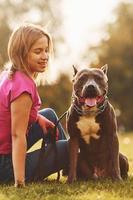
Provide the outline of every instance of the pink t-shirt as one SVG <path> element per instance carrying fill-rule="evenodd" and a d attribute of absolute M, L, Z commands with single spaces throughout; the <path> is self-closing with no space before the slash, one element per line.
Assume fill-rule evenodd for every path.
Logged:
<path fill-rule="evenodd" d="M 7 73 L 1 78 L 0 83 L 0 154 L 7 154 L 11 153 L 12 149 L 11 138 L 11 117 L 10 106 L 13 101 L 24 92 L 26 92 L 30 94 L 32 99 L 33 104 L 31 110 L 29 120 L 29 125 L 30 125 L 36 121 L 37 117 L 37 113 L 40 107 L 41 103 L 37 90 L 36 86 L 34 81 L 24 73 L 19 71 L 17 71 L 13 76 L 12 80 L 8 78 L 8 74 Z"/>

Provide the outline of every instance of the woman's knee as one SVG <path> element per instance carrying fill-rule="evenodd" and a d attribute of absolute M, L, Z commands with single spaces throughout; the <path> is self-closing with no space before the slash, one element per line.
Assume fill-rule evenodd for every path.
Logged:
<path fill-rule="evenodd" d="M 61 140 L 59 141 L 56 142 L 56 146 L 55 146 L 48 145 L 48 146 L 46 151 L 49 152 L 49 156 L 46 158 L 45 162 L 47 166 L 49 165 L 49 167 L 46 168 L 49 168 L 54 169 L 50 171 L 57 171 L 57 164 L 59 169 L 63 169 L 64 167 L 68 166 L 69 157 L 68 152 L 68 141 L 66 140 Z M 56 150 L 55 148 L 56 147 Z"/>
<path fill-rule="evenodd" d="M 50 121 L 55 122 L 56 122 L 58 118 L 56 113 L 55 112 L 52 108 L 47 108 L 40 110 L 39 113 L 40 114 L 49 119 Z"/>
<path fill-rule="evenodd" d="M 65 159 L 67 162 L 68 158 L 68 140 L 60 140 L 56 142 L 57 149 L 57 153 L 59 154 L 60 159 L 64 159 L 63 160 Z"/>

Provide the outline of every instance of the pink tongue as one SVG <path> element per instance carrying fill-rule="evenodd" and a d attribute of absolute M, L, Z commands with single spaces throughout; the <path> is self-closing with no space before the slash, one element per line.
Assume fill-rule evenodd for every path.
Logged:
<path fill-rule="evenodd" d="M 85 100 L 85 104 L 90 107 L 96 106 L 97 100 L 96 102 L 96 98 L 86 98 Z"/>

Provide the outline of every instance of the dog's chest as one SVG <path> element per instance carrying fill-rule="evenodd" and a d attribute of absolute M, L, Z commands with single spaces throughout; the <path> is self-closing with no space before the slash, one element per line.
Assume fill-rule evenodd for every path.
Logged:
<path fill-rule="evenodd" d="M 89 144 L 90 142 L 90 138 L 93 137 L 95 139 L 99 139 L 100 136 L 97 134 L 100 128 L 100 126 L 98 122 L 97 124 L 95 117 L 91 116 L 91 117 L 86 116 L 82 116 L 79 119 L 78 123 L 77 121 L 77 128 L 80 130 L 81 136 L 86 143 Z"/>

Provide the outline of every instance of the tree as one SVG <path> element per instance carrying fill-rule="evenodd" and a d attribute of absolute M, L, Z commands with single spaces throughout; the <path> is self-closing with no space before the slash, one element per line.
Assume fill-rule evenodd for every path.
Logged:
<path fill-rule="evenodd" d="M 19 1 L 13 0 L 6 0 L 4 1 L 0 1 L 0 22 L 1 20 L 0 29 L 0 41 L 1 45 L 0 52 L 0 67 L 1 67 L 8 61 L 7 52 L 7 44 L 9 39 L 9 35 L 10 35 L 13 28 L 24 21 L 28 22 L 33 23 L 39 24 L 48 28 L 48 32 L 52 33 L 52 37 L 54 40 L 54 44 L 55 42 L 57 43 L 63 40 L 61 36 L 58 31 L 61 24 L 61 11 L 59 17 L 59 11 L 60 5 L 59 7 L 60 2 L 57 0 L 48 0 L 50 1 L 44 0 L 38 0 L 40 1 L 30 0 L 27 1 L 23 0 L 17 0 Z M 56 47 L 55 49 L 55 55 L 56 53 Z"/>
<path fill-rule="evenodd" d="M 5 23 L 0 24 L 0 66 L 2 67 L 4 64 L 8 59 L 7 54 L 7 45 L 10 33 L 10 29 L 7 23 L 6 24 L 6 20 Z M 3 22 L 4 20 L 3 18 L 3 20 L 1 19 Z"/>
<path fill-rule="evenodd" d="M 131 3 L 125 4 L 127 3 L 121 3 L 116 10 L 116 20 L 113 24 L 108 24 L 107 29 L 107 35 L 106 39 L 102 40 L 98 46 L 93 47 L 88 51 L 95 52 L 97 56 L 97 62 L 93 61 L 92 64 L 94 66 L 101 66 L 107 62 L 109 66 L 109 74 L 108 72 L 109 80 L 109 96 L 114 105 L 117 110 L 119 109 L 120 116 L 118 117 L 118 121 L 120 126 L 124 126 L 126 130 L 133 130 L 133 108 L 132 104 L 133 100 L 133 88 L 132 90 L 133 82 L 133 13 L 133 4 Z"/>

